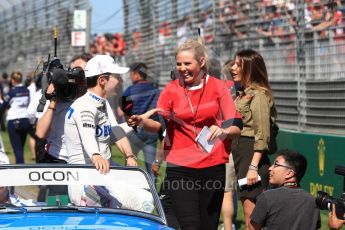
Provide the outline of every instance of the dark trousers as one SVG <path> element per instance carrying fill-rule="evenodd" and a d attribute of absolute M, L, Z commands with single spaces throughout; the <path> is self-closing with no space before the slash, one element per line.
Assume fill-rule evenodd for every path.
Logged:
<path fill-rule="evenodd" d="M 166 189 L 168 188 L 168 183 L 166 179 L 165 178 L 160 187 L 159 197 L 163 207 L 167 222 L 168 227 L 170 227 L 174 229 L 180 229 L 176 215 L 174 212 L 172 205 L 172 200 L 169 193 Z"/>
<path fill-rule="evenodd" d="M 220 215 L 224 192 L 225 178 L 225 165 L 223 164 L 206 168 L 198 169 L 176 166 L 168 164 L 166 179 L 167 181 L 164 185 L 170 196 L 171 197 L 173 210 L 177 217 L 178 223 L 182 230 L 217 230 Z"/>
<path fill-rule="evenodd" d="M 10 141 L 15 155 L 16 161 L 16 163 L 24 163 L 24 155 L 23 151 L 26 138 L 30 128 L 30 124 L 28 118 L 24 118 L 20 119 L 8 120 L 8 124 L 7 125 Z"/>
<path fill-rule="evenodd" d="M 3 110 L 4 111 L 0 111 L 0 130 L 2 131 L 6 131 L 5 120 L 5 111 Z"/>

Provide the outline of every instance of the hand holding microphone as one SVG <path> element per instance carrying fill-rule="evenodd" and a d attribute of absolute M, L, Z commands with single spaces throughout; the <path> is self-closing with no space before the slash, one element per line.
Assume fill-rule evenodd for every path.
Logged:
<path fill-rule="evenodd" d="M 127 124 L 131 127 L 136 128 L 143 120 L 143 118 L 139 115 L 131 115 L 127 120 Z"/>
<path fill-rule="evenodd" d="M 131 118 L 127 120 L 128 125 L 132 127 L 133 128 L 136 133 L 137 131 L 137 126 L 138 124 L 136 122 L 135 116 L 139 116 L 138 115 L 134 115 L 132 114 L 132 110 L 134 105 L 132 100 L 130 96 L 122 96 L 121 98 L 120 105 L 121 109 L 127 117 L 129 117 Z M 132 121 L 129 121 L 130 120 Z"/>

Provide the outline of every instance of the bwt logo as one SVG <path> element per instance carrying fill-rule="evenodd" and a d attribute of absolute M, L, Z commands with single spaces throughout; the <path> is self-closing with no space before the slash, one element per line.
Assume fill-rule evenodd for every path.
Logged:
<path fill-rule="evenodd" d="M 110 125 L 108 125 L 100 126 L 96 125 L 96 132 L 95 136 L 97 137 L 101 137 L 102 136 L 106 137 L 110 135 L 111 135 L 111 129 Z"/>
<path fill-rule="evenodd" d="M 34 171 L 29 173 L 29 180 L 32 181 L 41 181 L 39 180 L 48 181 L 79 181 L 79 173 L 77 172 L 73 173 L 69 171 L 66 172 L 62 171 L 44 171 L 42 172 Z"/>

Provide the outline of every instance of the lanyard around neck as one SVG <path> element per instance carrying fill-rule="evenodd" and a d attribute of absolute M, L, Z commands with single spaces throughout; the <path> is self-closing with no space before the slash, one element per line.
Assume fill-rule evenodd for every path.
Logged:
<path fill-rule="evenodd" d="M 194 111 L 192 102 L 191 101 L 189 93 L 185 87 L 184 91 L 185 89 L 185 94 L 190 107 L 191 111 L 193 115 L 193 124 L 195 137 L 197 136 L 196 121 L 196 117 L 199 107 L 201 100 L 202 97 L 205 90 L 206 84 L 206 78 L 203 78 L 203 82 L 202 91 L 199 98 L 195 111 Z"/>

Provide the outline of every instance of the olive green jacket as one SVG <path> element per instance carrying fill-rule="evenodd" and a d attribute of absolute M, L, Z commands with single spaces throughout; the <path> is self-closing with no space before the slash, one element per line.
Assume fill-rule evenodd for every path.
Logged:
<path fill-rule="evenodd" d="M 239 91 L 239 95 L 236 99 L 235 102 L 237 110 L 241 113 L 243 122 L 243 128 L 241 132 L 241 136 L 254 137 L 255 141 L 254 146 L 254 151 L 268 151 L 269 147 L 268 145 L 270 136 L 270 127 L 271 123 L 276 121 L 277 114 L 273 99 L 272 99 L 266 94 L 264 90 L 256 89 L 249 87 L 243 91 Z"/>

